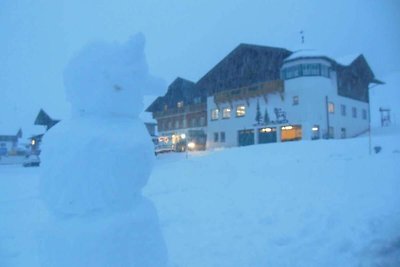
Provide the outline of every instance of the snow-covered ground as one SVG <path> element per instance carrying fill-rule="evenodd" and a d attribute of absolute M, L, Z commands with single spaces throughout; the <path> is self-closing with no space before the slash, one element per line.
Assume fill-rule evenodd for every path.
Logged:
<path fill-rule="evenodd" d="M 373 130 L 372 147 L 381 146 L 381 153 L 368 155 L 368 137 L 354 139 L 309 141 L 261 145 L 210 152 L 190 153 L 187 159 L 184 153 L 159 155 L 149 183 L 143 193 L 155 203 L 168 249 L 170 267 L 208 266 L 400 266 L 400 129 L 388 128 Z M 38 189 L 40 168 L 25 168 L 14 166 L 1 166 L 0 171 L 0 266 L 38 266 L 37 243 L 37 230 L 48 215 L 39 197 Z"/>

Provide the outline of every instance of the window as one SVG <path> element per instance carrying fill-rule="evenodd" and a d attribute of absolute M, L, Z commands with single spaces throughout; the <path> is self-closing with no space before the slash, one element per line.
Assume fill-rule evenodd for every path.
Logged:
<path fill-rule="evenodd" d="M 219 138 L 218 132 L 215 132 L 214 135 L 214 142 L 218 142 L 218 138 L 219 140 L 218 136 Z"/>
<path fill-rule="evenodd" d="M 175 120 L 175 128 L 179 128 L 179 120 Z"/>
<path fill-rule="evenodd" d="M 330 113 L 334 113 L 335 109 L 334 103 L 330 102 L 328 104 L 328 112 Z"/>
<path fill-rule="evenodd" d="M 197 104 L 201 103 L 201 98 L 200 97 L 196 97 L 193 99 L 193 103 L 196 104 Z"/>
<path fill-rule="evenodd" d="M 320 138 L 320 129 L 319 125 L 314 125 L 311 130 L 312 130 L 312 140 L 316 140 Z"/>
<path fill-rule="evenodd" d="M 222 118 L 225 119 L 229 119 L 231 116 L 231 109 L 229 108 L 224 108 L 223 111 Z"/>
<path fill-rule="evenodd" d="M 346 138 L 346 129 L 345 128 L 341 128 L 341 138 Z"/>
<path fill-rule="evenodd" d="M 212 109 L 211 112 L 211 120 L 218 120 L 219 116 L 219 109 Z"/>
<path fill-rule="evenodd" d="M 328 66 L 321 64 L 316 63 L 313 63 L 309 64 L 300 64 L 282 69 L 281 74 L 281 78 L 284 79 L 289 79 L 304 76 L 317 76 L 330 77 L 330 69 Z"/>
<path fill-rule="evenodd" d="M 205 117 L 200 117 L 200 126 L 205 126 Z"/>
<path fill-rule="evenodd" d="M 225 142 L 225 132 L 220 132 L 220 142 Z"/>
<path fill-rule="evenodd" d="M 165 104 L 164 107 L 164 111 L 167 111 L 168 109 L 168 105 Z"/>
<path fill-rule="evenodd" d="M 357 110 L 354 106 L 352 109 L 352 114 L 353 118 L 357 118 Z"/>
<path fill-rule="evenodd" d="M 287 125 L 281 127 L 281 140 L 282 142 L 289 141 L 301 140 L 302 138 L 302 130 L 301 125 Z"/>
<path fill-rule="evenodd" d="M 302 75 L 305 76 L 318 76 L 320 73 L 320 64 L 302 64 Z"/>
<path fill-rule="evenodd" d="M 298 105 L 299 103 L 299 97 L 297 96 L 293 96 L 293 105 Z"/>
<path fill-rule="evenodd" d="M 367 118 L 367 112 L 364 108 L 362 111 L 362 117 L 365 121 Z"/>
<path fill-rule="evenodd" d="M 236 111 L 236 117 L 241 117 L 245 116 L 246 110 L 244 105 L 239 105 L 241 106 L 237 106 Z"/>
<path fill-rule="evenodd" d="M 341 105 L 341 114 L 342 116 L 346 116 L 346 106 L 345 105 Z"/>
<path fill-rule="evenodd" d="M 330 126 L 328 130 L 328 137 L 331 139 L 335 138 L 334 137 L 334 128 Z"/>
<path fill-rule="evenodd" d="M 321 66 L 321 76 L 328 77 L 329 79 L 330 75 L 330 70 L 328 66 L 322 65 Z"/>
<path fill-rule="evenodd" d="M 179 101 L 178 103 L 177 101 L 177 107 L 179 108 L 183 108 L 184 102 L 183 101 Z"/>

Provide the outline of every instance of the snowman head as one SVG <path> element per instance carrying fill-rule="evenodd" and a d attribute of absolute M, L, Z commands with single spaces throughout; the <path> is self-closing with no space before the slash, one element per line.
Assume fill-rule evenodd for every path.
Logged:
<path fill-rule="evenodd" d="M 144 53 L 145 38 L 143 34 L 137 34 L 124 44 L 116 43 L 96 42 L 88 45 L 72 58 L 64 72 L 64 81 L 67 99 L 71 104 L 72 109 L 74 113 L 85 114 L 137 117 L 143 109 L 142 101 L 144 92 L 156 84 L 153 77 L 149 74 Z"/>

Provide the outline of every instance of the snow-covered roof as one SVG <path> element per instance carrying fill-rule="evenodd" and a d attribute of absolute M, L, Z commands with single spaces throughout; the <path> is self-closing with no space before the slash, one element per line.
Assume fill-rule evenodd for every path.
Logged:
<path fill-rule="evenodd" d="M 295 52 L 285 59 L 285 61 L 290 61 L 298 58 L 317 57 L 321 57 L 330 59 L 341 65 L 346 66 L 350 65 L 359 55 L 360 54 L 352 54 L 337 58 L 330 56 L 329 54 L 319 50 L 315 49 L 302 49 L 295 51 Z"/>
<path fill-rule="evenodd" d="M 360 54 L 351 54 L 341 57 L 335 59 L 337 63 L 342 64 L 340 65 L 344 65 L 346 66 L 351 64 L 359 55 Z"/>
<path fill-rule="evenodd" d="M 287 61 L 292 60 L 297 58 L 308 57 L 327 57 L 327 54 L 315 49 L 302 49 L 294 52 L 288 57 L 284 60 Z"/>

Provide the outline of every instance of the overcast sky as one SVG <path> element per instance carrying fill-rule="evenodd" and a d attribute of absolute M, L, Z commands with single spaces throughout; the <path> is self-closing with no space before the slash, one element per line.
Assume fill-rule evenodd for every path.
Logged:
<path fill-rule="evenodd" d="M 154 75 L 164 79 L 167 85 L 177 76 L 196 81 L 228 53 L 240 43 L 248 43 L 297 49 L 301 47 L 299 30 L 305 30 L 305 47 L 319 49 L 334 57 L 363 53 L 378 78 L 399 69 L 400 55 L 400 0 L 344 0 L 340 1 L 270 0 L 223 0 L 219 1 L 181 0 L 113 0 L 0 0 L 0 100 L 0 127 L 10 120 L 17 121 L 22 120 L 42 107 L 57 116 L 64 116 L 69 107 L 64 100 L 62 72 L 70 57 L 90 41 L 100 40 L 124 42 L 132 35 L 141 31 L 146 37 L 146 54 L 150 71 Z"/>

